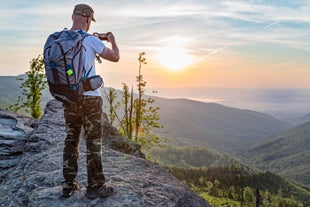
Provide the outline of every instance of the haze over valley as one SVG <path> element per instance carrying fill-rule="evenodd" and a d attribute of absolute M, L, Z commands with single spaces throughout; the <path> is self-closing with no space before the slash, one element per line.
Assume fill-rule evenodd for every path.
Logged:
<path fill-rule="evenodd" d="M 156 88 L 148 90 L 147 92 L 157 90 L 156 96 L 171 98 L 186 98 L 207 103 L 218 103 L 226 106 L 263 112 L 285 121 L 289 121 L 301 123 L 300 118 L 310 113 L 310 88 L 289 88 L 285 89 L 259 88 L 234 88 L 212 87 L 182 87 L 180 88 Z M 148 94 L 155 95 L 150 93 Z"/>

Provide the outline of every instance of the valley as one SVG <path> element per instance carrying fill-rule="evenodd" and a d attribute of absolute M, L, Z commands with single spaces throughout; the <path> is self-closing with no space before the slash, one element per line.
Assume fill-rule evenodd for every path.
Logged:
<path fill-rule="evenodd" d="M 272 111 L 274 105 L 267 109 L 268 104 L 264 102 L 264 110 L 255 111 L 249 102 L 249 109 L 245 106 L 238 108 L 231 104 L 224 105 L 217 102 L 205 102 L 183 98 L 174 98 L 152 97 L 155 101 L 154 105 L 160 107 L 160 120 L 165 130 L 156 132 L 162 137 L 167 138 L 168 142 L 163 142 L 160 147 L 154 147 L 146 151 L 148 158 L 170 168 L 183 169 L 192 169 L 226 167 L 236 166 L 250 170 L 252 174 L 258 174 L 262 175 L 266 172 L 275 173 L 271 176 L 280 176 L 288 179 L 292 186 L 304 186 L 308 188 L 300 187 L 305 191 L 309 192 L 310 184 L 310 124 L 310 120 L 305 103 L 306 97 L 296 97 L 296 91 L 294 91 L 291 100 L 296 100 L 295 106 L 303 106 L 298 110 L 290 111 L 292 104 L 288 108 L 289 103 L 283 104 L 281 109 Z M 20 82 L 13 76 L 8 77 L 0 77 L 0 107 L 4 109 L 14 102 L 21 93 L 19 86 Z M 44 109 L 46 102 L 52 98 L 45 89 L 42 99 L 42 108 Z M 286 100 L 283 93 L 279 93 L 280 100 Z M 299 93 L 303 96 L 308 93 L 303 90 Z M 274 115 L 281 110 L 281 116 Z M 216 100 L 215 95 L 209 98 Z M 244 105 L 247 101 L 240 100 Z M 256 96 L 255 102 L 259 103 Z M 287 110 L 287 115 L 282 113 Z M 120 91 L 118 91 L 119 97 L 121 97 Z M 271 111 L 267 113 L 261 111 Z"/>

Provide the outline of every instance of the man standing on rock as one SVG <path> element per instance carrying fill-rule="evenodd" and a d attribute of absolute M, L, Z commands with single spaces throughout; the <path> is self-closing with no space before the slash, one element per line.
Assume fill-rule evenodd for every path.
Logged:
<path fill-rule="evenodd" d="M 76 179 L 78 170 L 78 166 L 79 148 L 78 150 L 79 139 L 82 127 L 84 128 L 87 150 L 87 162 L 88 184 L 86 196 L 90 198 L 106 197 L 111 196 L 114 192 L 113 186 L 110 186 L 105 183 L 105 177 L 102 170 L 102 100 L 99 89 L 85 92 L 81 102 L 72 104 L 66 103 L 63 104 L 67 135 L 64 143 L 63 160 L 63 171 L 64 181 L 62 182 L 63 186 L 63 197 L 70 197 L 74 191 L 79 189 L 78 183 Z M 119 62 L 119 50 L 112 32 L 108 32 L 106 36 L 104 37 L 106 41 L 111 43 L 111 50 L 101 41 L 104 38 L 95 33 L 86 37 L 83 41 L 83 45 L 85 49 L 84 57 L 85 61 L 83 63 L 86 70 L 85 72 L 91 77 L 96 75 L 95 66 L 95 61 L 96 55 L 101 57 L 109 61 L 115 62 Z M 88 32 L 92 22 L 95 21 L 93 9 L 89 5 L 83 4 L 79 4 L 74 7 L 72 18 L 73 22 L 71 30 L 77 32 Z"/>

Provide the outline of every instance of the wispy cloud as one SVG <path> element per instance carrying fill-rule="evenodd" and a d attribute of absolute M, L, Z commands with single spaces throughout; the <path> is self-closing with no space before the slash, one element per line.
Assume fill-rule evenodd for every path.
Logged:
<path fill-rule="evenodd" d="M 172 41 L 166 41 L 178 37 L 188 40 L 182 43 L 184 49 L 199 59 L 205 59 L 228 50 L 233 50 L 237 47 L 248 47 L 263 43 L 269 47 L 280 45 L 284 48 L 298 50 L 308 54 L 310 46 L 309 40 L 310 26 L 310 2 L 302 0 L 275 1 L 265 0 L 183 0 L 179 1 L 171 0 L 143 0 L 105 1 L 91 0 L 89 4 L 94 7 L 97 22 L 92 25 L 92 31 L 114 31 L 124 53 L 129 54 L 133 51 L 145 49 L 155 53 L 162 47 L 168 46 Z M 25 47 L 32 49 L 40 50 L 47 35 L 52 32 L 71 26 L 71 14 L 74 4 L 83 2 L 74 0 L 70 1 L 57 0 L 51 1 L 38 0 L 33 2 L 20 0 L 13 1 L 3 0 L 0 9 L 1 14 L 0 27 L 0 43 L 2 47 L 11 48 Z M 1 49 L 0 54 L 6 53 Z"/>

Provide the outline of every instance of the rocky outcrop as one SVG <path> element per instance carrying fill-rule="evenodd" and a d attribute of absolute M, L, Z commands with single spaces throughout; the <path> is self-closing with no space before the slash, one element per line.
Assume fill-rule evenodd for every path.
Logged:
<path fill-rule="evenodd" d="M 109 148 L 113 149 L 117 151 L 136 156 L 136 157 L 145 158 L 146 156 L 142 153 L 141 148 L 141 146 L 135 142 L 132 141 L 125 138 L 119 133 L 117 129 L 112 126 L 109 122 L 107 117 L 105 113 L 104 115 L 103 128 L 103 145 Z"/>
<path fill-rule="evenodd" d="M 17 152 L 20 152 L 23 146 L 23 152 L 20 157 L 2 181 L 0 185 L 0 207 L 15 206 L 42 206 L 46 207 L 77 206 L 107 206 L 111 207 L 116 206 L 120 207 L 159 206 L 191 206 L 195 207 L 204 206 L 209 206 L 208 203 L 170 174 L 160 166 L 154 163 L 138 157 L 115 151 L 105 146 L 103 148 L 103 166 L 108 182 L 116 187 L 116 193 L 111 197 L 104 199 L 99 199 L 89 200 L 85 195 L 87 182 L 86 165 L 86 157 L 85 140 L 81 138 L 80 145 L 79 172 L 78 177 L 79 182 L 82 188 L 71 197 L 66 199 L 61 197 L 62 193 L 61 180 L 62 182 L 62 158 L 63 140 L 65 136 L 65 129 L 63 117 L 63 112 L 60 103 L 56 101 L 50 101 L 47 105 L 44 115 L 35 128 L 30 136 L 25 140 L 26 135 L 32 130 L 31 126 L 32 119 L 23 119 L 26 121 L 22 125 L 25 129 L 21 128 L 11 132 L 7 131 L 9 135 L 8 138 L 17 136 L 22 141 Z M 16 122 L 10 119 L 1 121 L 1 125 L 10 126 L 17 126 Z M 108 146 L 122 146 L 115 141 L 105 141 Z M 122 144 L 127 146 L 127 150 L 134 147 L 132 144 Z M 140 155 L 138 148 L 135 148 L 133 154 Z M 115 132 L 118 138 L 114 140 L 123 139 Z M 6 140 L 3 135 L 0 139 Z M 10 146 L 14 146 L 13 142 Z"/>
<path fill-rule="evenodd" d="M 12 167 L 16 166 L 22 156 L 27 139 L 29 137 L 36 125 L 36 120 L 32 118 L 5 111 L 0 109 L 0 183 L 7 175 L 10 171 Z"/>

